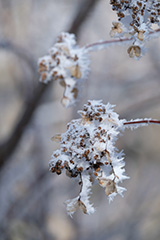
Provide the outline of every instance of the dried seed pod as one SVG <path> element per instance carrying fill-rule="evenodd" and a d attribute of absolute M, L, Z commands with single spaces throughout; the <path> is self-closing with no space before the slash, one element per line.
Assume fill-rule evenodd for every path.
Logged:
<path fill-rule="evenodd" d="M 129 56 L 132 58 L 136 57 L 140 57 L 141 53 L 141 48 L 137 45 L 133 45 L 129 47 L 127 51 L 128 51 Z"/>
<path fill-rule="evenodd" d="M 107 196 L 108 196 L 113 193 L 115 193 L 113 192 L 117 193 L 117 190 L 116 185 L 114 181 L 114 180 L 103 178 L 98 178 L 99 182 L 100 185 L 105 188 L 105 192 Z"/>
<path fill-rule="evenodd" d="M 79 199 L 78 201 L 78 205 L 79 207 L 83 212 L 83 213 L 87 214 L 87 209 L 84 203 Z"/>
<path fill-rule="evenodd" d="M 58 143 L 61 142 L 61 134 L 57 134 L 51 138 L 51 140 Z"/>
<path fill-rule="evenodd" d="M 83 76 L 82 75 L 79 65 L 74 65 L 76 66 L 73 66 L 69 68 L 70 70 L 71 75 L 76 78 L 79 79 Z"/>
<path fill-rule="evenodd" d="M 121 34 L 123 31 L 123 30 L 122 26 L 120 22 L 112 22 L 113 26 L 111 31 L 110 32 L 110 36 L 113 37 L 117 34 Z"/>
<path fill-rule="evenodd" d="M 60 168 L 59 167 L 56 171 L 57 175 L 60 175 L 62 173 Z"/>
<path fill-rule="evenodd" d="M 144 39 L 144 35 L 145 31 L 139 31 L 137 35 L 137 38 L 141 41 L 145 40 Z"/>
<path fill-rule="evenodd" d="M 107 196 L 108 196 L 113 193 L 117 193 L 117 190 L 115 182 L 112 180 L 108 179 L 108 182 L 106 184 L 105 192 Z"/>
<path fill-rule="evenodd" d="M 102 187 L 106 187 L 107 183 L 108 183 L 108 179 L 104 178 L 98 178 L 99 183 Z"/>
<path fill-rule="evenodd" d="M 71 92 L 72 93 L 73 93 L 74 100 L 75 99 L 77 99 L 78 93 L 78 89 L 77 88 L 73 88 Z"/>

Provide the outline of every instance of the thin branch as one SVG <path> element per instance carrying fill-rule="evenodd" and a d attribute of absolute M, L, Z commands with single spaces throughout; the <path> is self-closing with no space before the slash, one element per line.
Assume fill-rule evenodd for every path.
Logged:
<path fill-rule="evenodd" d="M 85 48 L 89 51 L 101 50 L 112 45 L 113 46 L 117 45 L 121 43 L 125 43 L 126 44 L 134 39 L 130 38 L 124 38 L 122 39 L 114 39 L 101 41 L 90 44 L 85 46 Z"/>
<path fill-rule="evenodd" d="M 159 120 L 145 119 L 147 120 L 143 120 L 133 121 L 135 120 L 132 121 L 124 122 L 124 125 L 128 125 L 141 124 L 160 124 L 160 120 Z"/>
<path fill-rule="evenodd" d="M 23 134 L 25 129 L 29 123 L 36 108 L 44 92 L 50 85 L 51 84 L 46 85 L 42 84 L 40 84 L 35 92 L 31 101 L 29 102 L 27 102 L 26 106 L 19 120 L 13 130 L 11 134 L 7 140 L 0 144 L 0 168 L 2 167 L 7 160 L 7 158 L 11 155 L 18 144 Z M 38 79 L 37 80 L 38 82 Z"/>
<path fill-rule="evenodd" d="M 127 44 L 132 41 L 133 41 L 133 38 L 122 38 L 118 39 L 114 39 L 101 41 L 86 45 L 85 48 L 88 50 L 86 51 L 93 52 L 91 51 L 101 50 L 106 48 L 110 46 L 113 46 L 118 45 L 124 43 L 122 44 Z M 158 34 L 160 33 L 160 29 L 158 29 L 149 33 L 149 36 L 153 38 L 154 36 L 157 37 L 157 32 Z"/>

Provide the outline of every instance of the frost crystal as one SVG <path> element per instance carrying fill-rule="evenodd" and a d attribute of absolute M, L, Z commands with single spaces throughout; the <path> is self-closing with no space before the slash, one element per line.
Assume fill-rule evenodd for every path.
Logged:
<path fill-rule="evenodd" d="M 124 120 L 119 120 L 118 114 L 113 111 L 113 106 L 109 104 L 105 105 L 100 101 L 93 100 L 84 105 L 83 110 L 78 112 L 81 115 L 81 119 L 72 120 L 67 126 L 67 131 L 60 136 L 59 134 L 53 138 L 60 141 L 61 145 L 60 149 L 53 152 L 52 158 L 50 162 L 50 172 L 56 172 L 59 176 L 64 168 L 68 177 L 78 179 L 80 186 L 80 193 L 76 198 L 66 201 L 67 209 L 68 213 L 71 215 L 79 208 L 85 213 L 90 214 L 94 212 L 94 209 L 92 205 L 89 201 L 89 195 L 91 192 L 91 187 L 93 183 L 97 183 L 101 186 L 105 188 L 105 192 L 110 201 L 118 194 L 122 195 L 122 194 L 125 189 L 119 186 L 119 182 L 129 177 L 124 175 L 125 170 L 124 168 L 125 164 L 123 160 L 123 154 L 116 149 L 115 143 L 120 132 L 124 130 Z"/>
<path fill-rule="evenodd" d="M 133 40 L 133 44 L 128 50 L 129 56 L 132 57 L 138 58 L 142 55 L 143 51 L 144 42 L 149 38 L 149 33 L 154 31 L 152 27 L 153 27 L 153 23 L 156 27 L 160 26 L 160 0 L 126 0 L 128 1 L 120 0 L 110 0 L 110 4 L 112 5 L 112 9 L 117 12 L 117 14 L 119 22 L 117 23 L 113 22 L 113 26 L 111 32 L 111 36 L 120 37 L 126 36 L 132 38 Z"/>
<path fill-rule="evenodd" d="M 89 63 L 90 65 L 89 57 L 85 49 L 86 48 L 81 48 L 77 45 L 74 34 L 65 33 L 61 33 L 57 40 L 56 44 L 51 48 L 48 55 L 43 57 L 39 59 L 38 63 L 39 67 L 39 71 L 41 75 L 40 80 L 42 82 L 47 83 L 52 80 L 59 80 L 60 84 L 65 88 L 64 93 L 62 100 L 62 104 L 66 107 L 68 107 L 74 104 L 79 96 L 79 93 L 82 81 L 87 78 L 89 70 Z"/>

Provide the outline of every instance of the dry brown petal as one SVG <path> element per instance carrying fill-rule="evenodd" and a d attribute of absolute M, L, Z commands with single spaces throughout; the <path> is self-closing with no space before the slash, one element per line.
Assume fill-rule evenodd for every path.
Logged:
<path fill-rule="evenodd" d="M 59 143 L 61 140 L 61 134 L 57 134 L 51 138 L 52 141 L 57 142 Z"/>
<path fill-rule="evenodd" d="M 61 46 L 61 48 L 66 55 L 70 56 L 70 52 L 68 48 L 69 47 L 63 46 Z"/>
<path fill-rule="evenodd" d="M 42 74 L 41 72 L 41 80 L 42 82 L 46 80 L 47 76 L 47 74 L 43 72 Z"/>
<path fill-rule="evenodd" d="M 99 178 L 98 180 L 100 185 L 103 187 L 106 187 L 108 182 L 108 179 L 104 178 Z"/>
<path fill-rule="evenodd" d="M 91 124 L 91 123 L 90 119 L 83 114 L 82 115 L 82 124 L 87 124 L 85 123 L 90 124 Z"/>
<path fill-rule="evenodd" d="M 129 56 L 132 58 L 136 57 L 140 57 L 141 53 L 141 48 L 139 46 L 135 45 L 131 46 L 130 46 L 127 51 L 128 51 Z"/>
<path fill-rule="evenodd" d="M 39 67 L 39 71 L 38 69 L 39 73 L 45 72 L 43 71 L 47 71 L 47 66 L 43 65 L 40 64 Z"/>
<path fill-rule="evenodd" d="M 89 175 L 89 179 L 92 184 L 94 183 L 94 178 L 92 173 L 90 171 Z M 98 174 L 97 173 L 97 175 L 98 175 Z"/>
<path fill-rule="evenodd" d="M 120 34 L 124 31 L 123 30 L 120 23 L 118 22 L 113 22 L 113 26 L 111 31 L 110 32 L 111 37 L 113 37 L 116 33 Z"/>
<path fill-rule="evenodd" d="M 117 194 L 117 190 L 115 182 L 112 180 L 108 179 L 108 181 L 106 185 L 105 192 L 107 196 L 108 196 L 113 193 L 116 192 Z"/>
<path fill-rule="evenodd" d="M 60 80 L 60 84 L 62 87 L 66 87 L 66 84 L 64 80 Z"/>
<path fill-rule="evenodd" d="M 81 72 L 79 65 L 76 65 L 69 68 L 69 69 L 72 76 L 78 79 L 80 79 L 82 75 Z"/>
<path fill-rule="evenodd" d="M 114 180 L 103 178 L 99 178 L 98 181 L 99 179 L 99 184 L 103 187 L 105 187 L 105 192 L 107 196 L 108 196 L 114 192 L 117 192 L 116 184 L 115 184 Z"/>
<path fill-rule="evenodd" d="M 73 93 L 74 100 L 75 99 L 76 99 L 78 95 L 78 89 L 77 88 L 73 88 L 71 92 Z"/>
<path fill-rule="evenodd" d="M 144 39 L 144 32 L 146 31 L 139 31 L 137 35 L 137 38 L 141 41 L 145 40 Z"/>
<path fill-rule="evenodd" d="M 83 212 L 83 213 L 87 214 L 87 209 L 84 203 L 80 200 L 78 200 L 78 203 L 79 207 Z"/>

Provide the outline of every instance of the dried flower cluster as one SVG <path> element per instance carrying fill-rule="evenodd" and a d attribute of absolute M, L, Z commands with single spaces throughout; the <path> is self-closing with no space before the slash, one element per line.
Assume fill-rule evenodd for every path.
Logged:
<path fill-rule="evenodd" d="M 89 70 L 89 58 L 85 49 L 86 48 L 81 48 L 77 45 L 74 34 L 65 33 L 61 33 L 57 40 L 56 44 L 51 48 L 48 55 L 43 57 L 39 59 L 38 63 L 39 67 L 39 71 L 41 75 L 40 80 L 42 82 L 47 83 L 52 80 L 59 80 L 60 84 L 65 88 L 64 93 L 62 100 L 62 104 L 66 107 L 73 105 L 76 101 L 79 95 L 81 83 L 87 77 Z"/>
<path fill-rule="evenodd" d="M 142 119 L 132 120 L 128 122 L 124 119 L 120 120 L 118 114 L 113 111 L 113 106 L 109 104 L 106 105 L 99 101 L 92 100 L 85 104 L 82 111 L 79 111 L 81 118 L 72 121 L 67 125 L 67 129 L 65 133 L 54 136 L 53 140 L 60 143 L 60 149 L 53 152 L 49 165 L 50 171 L 59 175 L 65 170 L 67 176 L 74 179 L 78 180 L 80 188 L 78 196 L 72 199 L 66 201 L 66 206 L 68 214 L 72 216 L 75 211 L 80 209 L 86 214 L 92 214 L 96 210 L 90 202 L 91 187 L 94 183 L 99 185 L 105 189 L 105 193 L 110 201 L 118 194 L 123 195 L 125 188 L 119 186 L 119 183 L 128 178 L 125 174 L 125 167 L 123 152 L 118 150 L 115 146 L 116 141 L 119 135 L 127 128 L 133 129 L 150 124 L 160 124 L 160 120 Z M 100 50 L 110 46 L 121 43 L 128 43 L 132 42 L 132 44 L 128 49 L 129 56 L 133 58 L 139 58 L 142 54 L 145 42 L 155 30 L 151 29 L 153 24 L 160 25 L 160 0 L 109 0 L 113 10 L 117 12 L 119 22 L 113 22 L 113 26 L 111 32 L 111 37 L 118 37 L 118 40 L 100 41 L 96 43 L 90 44 L 82 48 L 77 45 L 74 34 L 63 33 L 57 38 L 57 42 L 50 50 L 48 55 L 40 58 L 38 63 L 41 76 L 39 81 L 46 83 L 52 80 L 58 80 L 65 89 L 63 94 L 62 103 L 65 107 L 72 106 L 77 100 L 83 80 L 87 78 L 90 62 L 88 56 L 90 52 Z M 160 28 L 154 32 L 160 32 Z"/>
<path fill-rule="evenodd" d="M 158 0 L 110 0 L 110 4 L 112 5 L 112 9 L 117 12 L 117 14 L 119 22 L 114 22 L 113 25 L 111 32 L 111 36 L 120 37 L 125 36 L 129 37 L 133 39 L 133 44 L 129 47 L 128 52 L 129 56 L 138 58 L 142 55 L 144 43 L 149 37 L 149 33 L 154 31 L 153 30 L 153 24 L 159 26 L 160 26 L 160 1 Z"/>
<path fill-rule="evenodd" d="M 105 192 L 110 201 L 118 194 L 122 195 L 124 189 L 117 184 L 128 177 L 124 175 L 125 169 L 124 170 L 123 154 L 116 149 L 115 143 L 119 134 L 124 128 L 124 120 L 119 120 L 118 115 L 112 110 L 113 106 L 109 104 L 105 105 L 100 101 L 88 101 L 88 103 L 84 106 L 82 111 L 78 111 L 82 118 L 76 120 L 72 120 L 67 126 L 67 130 L 64 134 L 53 137 L 56 141 L 60 141 L 61 145 L 60 149 L 55 151 L 50 162 L 50 171 L 59 174 L 65 169 L 67 176 L 78 179 L 81 187 L 80 193 L 77 197 L 66 202 L 68 213 L 72 215 L 78 208 L 82 208 L 83 212 L 89 214 L 94 212 L 94 208 L 89 202 L 89 194 L 93 183 L 97 183 L 101 186 L 105 188 Z"/>

